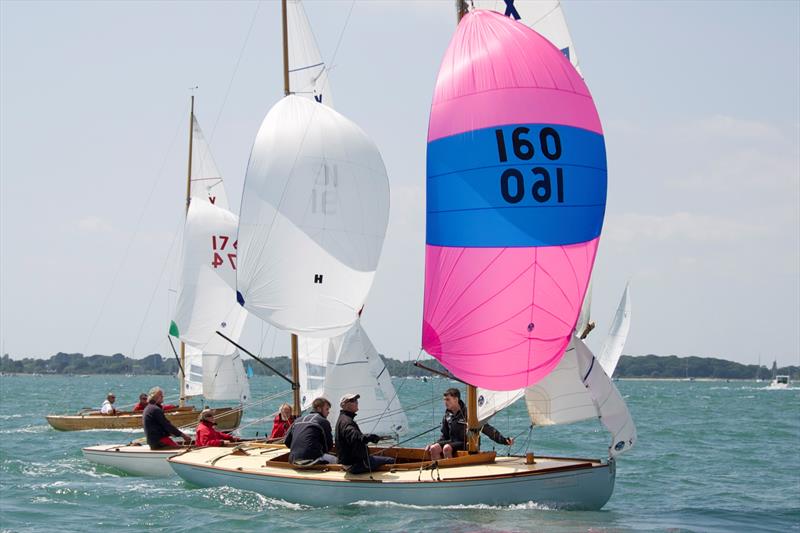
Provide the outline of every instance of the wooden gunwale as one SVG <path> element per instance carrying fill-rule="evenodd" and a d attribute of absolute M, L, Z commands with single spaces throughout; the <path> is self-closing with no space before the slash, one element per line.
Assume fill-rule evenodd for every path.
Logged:
<path fill-rule="evenodd" d="M 387 484 L 442 483 L 458 483 L 470 481 L 484 481 L 547 475 L 555 473 L 567 473 L 572 471 L 589 470 L 596 468 L 608 468 L 610 463 L 603 463 L 599 460 L 587 459 L 572 459 L 553 457 L 546 457 L 552 460 L 573 460 L 580 461 L 572 464 L 534 469 L 509 473 L 459 477 L 446 479 L 430 480 L 392 480 L 372 479 L 368 477 L 362 477 L 370 474 L 361 474 L 354 476 L 346 473 L 344 478 L 319 478 L 297 475 L 288 475 L 281 472 L 260 472 L 250 468 L 238 467 L 226 467 L 214 465 L 189 463 L 179 460 L 186 453 L 182 453 L 168 459 L 168 461 L 191 467 L 203 469 L 209 469 L 236 475 L 243 475 L 261 477 L 271 477 L 283 479 L 294 479 L 319 483 L 382 483 Z M 281 470 L 306 471 L 312 474 L 315 469 L 293 468 L 280 467 Z M 332 471 L 330 467 L 340 465 L 326 465 L 318 470 L 323 473 L 325 468 Z M 375 470 L 377 472 L 391 472 L 391 468 Z M 268 460 L 261 468 L 271 467 Z M 511 456 L 524 461 L 526 457 L 520 456 Z M 451 465 L 457 467 L 466 465 Z"/>

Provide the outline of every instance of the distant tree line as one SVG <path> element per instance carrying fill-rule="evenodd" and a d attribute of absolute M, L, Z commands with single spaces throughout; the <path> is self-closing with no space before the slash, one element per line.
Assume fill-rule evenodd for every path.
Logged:
<path fill-rule="evenodd" d="M 164 358 L 159 354 L 152 354 L 140 359 L 133 359 L 118 353 L 110 356 L 59 353 L 47 359 L 27 358 L 16 360 L 5 354 L 0 360 L 0 372 L 7 373 L 34 374 L 174 374 L 178 372 L 178 364 L 175 357 Z M 717 358 L 645 355 L 647 356 L 622 356 L 615 372 L 615 377 L 628 378 L 688 378 L 747 379 L 771 379 L 772 371 L 764 366 L 742 364 Z M 390 374 L 395 377 L 430 376 L 431 372 L 417 367 L 410 361 L 401 361 L 384 357 L 384 361 Z M 286 376 L 290 373 L 290 361 L 288 357 L 271 357 L 261 359 Z M 243 356 L 247 365 L 251 367 L 255 375 L 269 375 L 273 372 L 253 359 Z M 778 374 L 789 374 L 792 380 L 800 380 L 800 366 L 778 368 Z M 435 360 L 426 359 L 421 362 L 429 368 L 444 372 L 442 365 Z"/>

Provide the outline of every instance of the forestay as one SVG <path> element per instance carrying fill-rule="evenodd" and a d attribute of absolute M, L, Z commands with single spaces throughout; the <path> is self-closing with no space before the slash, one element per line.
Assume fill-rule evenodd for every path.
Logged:
<path fill-rule="evenodd" d="M 428 133 L 426 271 L 422 347 L 463 381 L 492 390 L 515 390 L 535 383 L 555 368 L 569 343 L 588 286 L 604 215 L 606 195 L 606 154 L 601 125 L 588 88 L 564 55 L 536 32 L 496 12 L 477 10 L 464 16 L 443 60 L 435 90 Z"/>
<path fill-rule="evenodd" d="M 627 283 L 612 323 L 611 327 L 602 347 L 598 360 L 606 373 L 609 377 L 613 376 L 615 370 L 627 339 L 630 330 L 631 308 L 629 285 Z"/>
<path fill-rule="evenodd" d="M 471 0 L 475 8 L 493 10 L 512 18 L 530 27 L 546 38 L 568 58 L 573 66 L 580 72 L 578 57 L 568 28 L 560 0 L 512 0 L 510 5 L 504 0 Z"/>
<path fill-rule="evenodd" d="M 383 162 L 375 145 L 357 125 L 329 107 L 291 94 L 273 106 L 261 125 L 252 150 L 244 188 L 238 237 L 239 257 L 237 284 L 239 302 L 249 311 L 280 329 L 307 336 L 330 337 L 342 334 L 354 323 L 371 286 L 385 235 L 389 206 L 388 180 Z"/>
<path fill-rule="evenodd" d="M 288 31 L 289 77 L 291 93 L 305 97 L 333 108 L 333 100 L 328 78 L 328 70 L 322 59 L 317 43 L 301 0 L 288 0 L 287 5 L 287 21 Z"/>
<path fill-rule="evenodd" d="M 580 339 L 573 337 L 570 346 L 556 368 L 550 374 L 533 386 L 526 388 L 525 397 L 531 423 L 540 426 L 567 424 L 598 418 L 611 434 L 612 438 L 609 454 L 613 457 L 630 449 L 636 441 L 636 429 L 625 402 L 611 379 L 606 375 L 589 349 Z"/>

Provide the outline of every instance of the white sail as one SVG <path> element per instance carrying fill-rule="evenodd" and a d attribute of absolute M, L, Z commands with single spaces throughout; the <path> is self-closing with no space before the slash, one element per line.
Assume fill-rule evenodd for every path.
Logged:
<path fill-rule="evenodd" d="M 478 418 L 480 422 L 484 422 L 502 410 L 514 403 L 524 395 L 525 389 L 520 389 L 509 391 L 494 391 L 478 388 L 477 392 Z"/>
<path fill-rule="evenodd" d="M 233 353 L 234 347 L 215 333 L 220 331 L 235 341 L 239 338 L 246 319 L 246 311 L 237 304 L 234 290 L 236 275 L 237 246 L 236 237 L 238 218 L 228 211 L 204 201 L 191 201 L 184 228 L 181 279 L 176 307 L 170 333 L 185 343 L 201 349 L 206 353 L 224 355 Z"/>
<path fill-rule="evenodd" d="M 574 331 L 575 335 L 583 339 L 591 330 L 594 326 L 590 326 L 591 320 L 592 287 L 592 286 L 591 280 L 585 296 Z"/>
<path fill-rule="evenodd" d="M 203 395 L 203 356 L 202 351 L 187 344 L 185 351 L 183 366 L 185 372 L 184 389 L 184 397 L 190 397 Z M 180 369 L 177 371 L 180 373 Z"/>
<path fill-rule="evenodd" d="M 609 333 L 603 344 L 598 360 L 606 373 L 609 377 L 613 376 L 615 370 L 627 339 L 630 328 L 631 312 L 631 306 L 629 288 L 627 283 L 612 323 Z"/>
<path fill-rule="evenodd" d="M 224 209 L 230 209 L 225 191 L 222 177 L 214 161 L 208 144 L 196 119 L 193 114 L 192 119 L 193 136 L 191 156 L 192 162 L 190 193 L 190 197 L 201 199 Z"/>
<path fill-rule="evenodd" d="M 323 61 L 315 38 L 301 0 L 288 0 L 287 5 L 289 75 L 290 89 L 291 93 L 308 98 L 333 108 L 333 100 L 328 78 L 328 69 Z"/>
<path fill-rule="evenodd" d="M 578 58 L 563 11 L 560 0 L 515 0 L 512 4 L 519 18 L 517 18 L 504 0 L 472 0 L 473 7 L 479 9 L 487 9 L 511 16 L 530 27 L 546 38 L 555 46 L 564 53 L 579 73 L 581 72 Z"/>
<path fill-rule="evenodd" d="M 250 390 L 249 381 L 246 376 L 241 356 L 237 350 L 231 355 L 204 354 L 202 359 L 203 369 L 203 397 L 208 400 L 235 400 L 245 404 L 250 398 Z"/>
<path fill-rule="evenodd" d="M 388 180 L 382 159 L 375 145 L 357 125 L 331 108 L 291 94 L 273 106 L 261 125 L 252 150 L 244 186 L 238 238 L 238 298 L 247 310 L 280 329 L 307 336 L 330 337 L 341 335 L 353 325 L 371 286 L 383 243 L 388 220 L 389 200 Z"/>
<path fill-rule="evenodd" d="M 395 436 L 405 434 L 408 430 L 408 420 L 391 381 L 391 377 L 382 359 L 358 320 L 349 331 L 332 342 L 332 346 L 338 347 L 335 359 L 329 362 L 325 376 L 324 394 L 333 404 L 328 418 L 334 426 L 339 416 L 339 400 L 345 393 L 360 394 L 357 422 L 364 433 L 372 433 Z"/>
<path fill-rule="evenodd" d="M 332 339 L 298 336 L 298 358 L 299 380 L 301 395 L 301 409 L 308 409 L 315 398 L 324 396 L 324 389 L 326 372 L 329 361 L 335 361 L 336 353 L 336 347 L 332 345 Z M 333 404 L 335 399 L 328 398 Z"/>
<path fill-rule="evenodd" d="M 613 457 L 630 449 L 636 441 L 636 429 L 625 402 L 614 384 L 604 372 L 587 346 L 579 339 L 573 336 L 571 343 L 557 367 L 547 376 L 535 385 L 527 388 L 525 393 L 526 403 L 532 423 L 539 426 L 569 424 L 598 417 L 612 436 L 609 454 Z"/>

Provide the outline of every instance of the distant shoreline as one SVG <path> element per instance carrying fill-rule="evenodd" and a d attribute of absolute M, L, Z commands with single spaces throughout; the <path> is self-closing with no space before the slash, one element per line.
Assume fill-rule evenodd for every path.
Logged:
<path fill-rule="evenodd" d="M 755 381 L 757 377 L 764 381 L 772 380 L 773 371 L 764 366 L 748 365 L 717 358 L 691 356 L 687 357 L 669 356 L 649 355 L 639 356 L 621 356 L 613 377 L 622 379 L 687 381 L 691 379 L 697 381 Z M 0 371 L 3 375 L 12 374 L 69 375 L 77 376 L 88 375 L 175 375 L 179 372 L 176 357 L 164 357 L 159 354 L 152 354 L 140 359 L 132 359 L 122 354 L 85 356 L 79 353 L 58 353 L 47 359 L 13 359 L 6 353 L 0 360 Z M 394 377 L 415 377 L 432 376 L 431 372 L 415 366 L 413 361 L 402 361 L 382 356 L 389 374 Z M 261 358 L 268 364 L 284 375 L 290 374 L 290 361 L 287 356 Z M 800 381 L 800 366 L 789 366 L 776 369 L 776 373 L 788 375 L 792 381 Z M 254 360 L 245 358 L 245 363 L 257 376 L 273 373 Z M 446 369 L 435 359 L 425 359 L 424 364 L 433 370 L 447 373 Z"/>

